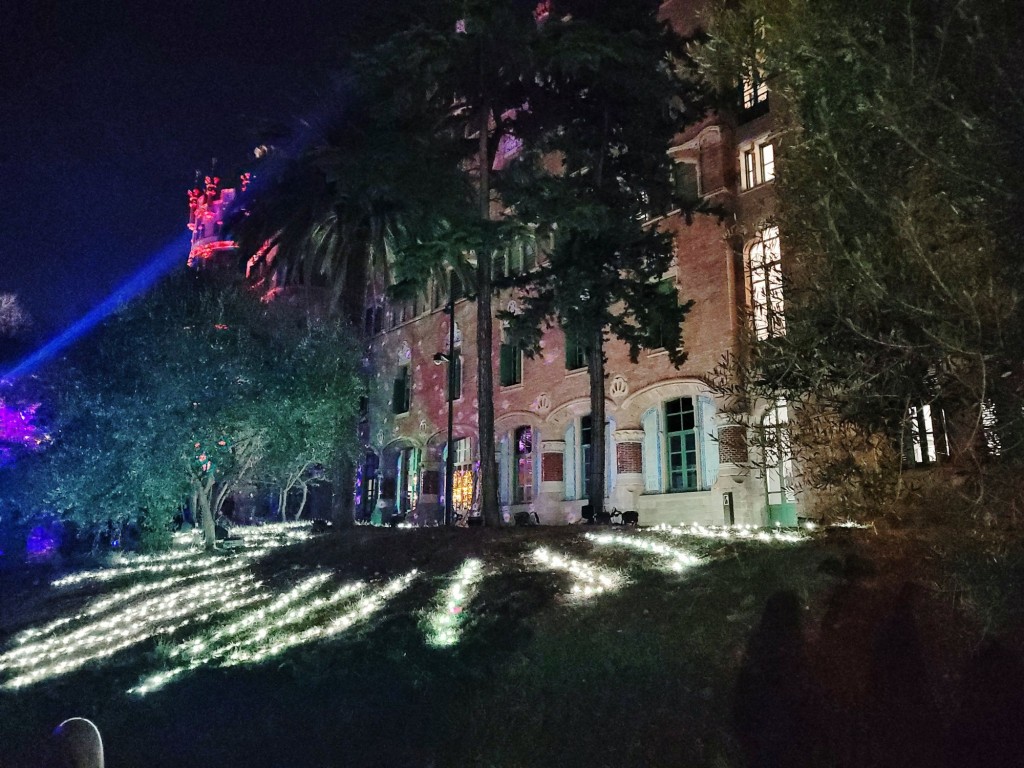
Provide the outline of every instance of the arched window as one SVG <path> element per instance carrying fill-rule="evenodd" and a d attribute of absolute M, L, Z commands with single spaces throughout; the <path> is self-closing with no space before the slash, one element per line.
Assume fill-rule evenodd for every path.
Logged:
<path fill-rule="evenodd" d="M 762 230 L 757 241 L 749 247 L 749 264 L 754 332 L 758 340 L 784 335 L 785 330 L 782 271 L 778 227 L 770 226 Z"/>

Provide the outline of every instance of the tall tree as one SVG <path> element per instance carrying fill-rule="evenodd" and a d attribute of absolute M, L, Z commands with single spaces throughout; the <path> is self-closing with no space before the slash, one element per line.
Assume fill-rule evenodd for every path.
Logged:
<path fill-rule="evenodd" d="M 498 504 L 494 425 L 493 380 L 493 255 L 507 246 L 507 232 L 516 225 L 498 220 L 492 173 L 503 137 L 507 135 L 516 110 L 524 104 L 528 72 L 528 43 L 536 28 L 530 6 L 514 0 L 473 0 L 450 6 L 432 28 L 421 27 L 394 37 L 374 52 L 369 70 L 378 74 L 402 103 L 417 102 L 426 107 L 415 116 L 427 160 L 449 162 L 453 155 L 464 181 L 433 187 L 452 203 L 447 212 L 418 232 L 398 252 L 399 261 L 415 263 L 439 257 L 456 266 L 469 255 L 473 271 L 463 270 L 476 301 L 477 377 L 481 504 L 484 523 L 493 526 L 502 524 Z"/>
<path fill-rule="evenodd" d="M 353 434 L 359 389 L 344 328 L 312 329 L 299 322 L 305 316 L 268 319 L 269 310 L 250 294 L 203 283 L 198 276 L 187 272 L 126 307 L 85 340 L 69 356 L 44 372 L 45 398 L 55 412 L 52 446 L 29 468 L 47 478 L 45 498 L 34 500 L 37 506 L 58 510 L 84 530 L 99 534 L 134 526 L 151 533 L 153 545 L 169 534 L 169 522 L 187 498 L 198 515 L 208 547 L 214 546 L 214 519 L 226 497 L 242 483 L 254 481 L 287 464 L 313 458 L 326 466 L 340 443 L 339 434 Z M 312 418 L 329 435 L 312 446 L 292 439 Z M 266 469 L 270 456 L 278 463 Z"/>
<path fill-rule="evenodd" d="M 514 336 L 536 351 L 543 326 L 559 322 L 569 341 L 585 348 L 590 381 L 592 457 L 588 481 L 589 504 L 595 513 L 603 511 L 605 481 L 605 343 L 610 335 L 627 342 L 634 362 L 641 348 L 665 348 L 676 366 L 685 361 L 680 325 L 692 302 L 680 303 L 675 286 L 661 283 L 673 257 L 672 233 L 656 221 L 672 208 L 672 167 L 666 150 L 687 119 L 701 116 L 700 89 L 683 74 L 682 42 L 657 17 L 660 3 L 654 0 L 614 3 L 564 1 L 544 5 L 539 32 L 532 45 L 534 71 L 528 81 L 527 108 L 518 113 L 514 128 L 527 149 L 500 187 L 501 198 L 524 220 L 537 224 L 539 234 L 552 233 L 554 245 L 538 270 L 524 277 L 523 311 L 506 317 Z"/>
<path fill-rule="evenodd" d="M 999 0 L 933 0 L 790 3 L 782 0 L 752 0 L 741 5 L 721 3 L 711 28 L 713 36 L 701 55 L 707 74 L 728 90 L 743 72 L 766 82 L 783 137 L 777 153 L 778 223 L 787 264 L 786 335 L 756 343 L 747 382 L 761 394 L 828 408 L 844 422 L 886 437 L 897 463 L 910 406 L 927 402 L 948 407 L 952 418 L 968 416 L 953 450 L 974 463 L 988 421 L 988 443 L 1006 457 L 1024 455 L 1022 396 L 1024 380 L 1024 277 L 1017 260 L 1024 243 L 1024 224 L 1018 212 L 1024 156 L 1019 150 L 1024 122 L 1024 55 L 1018 42 L 1024 31 L 1020 14 Z"/>

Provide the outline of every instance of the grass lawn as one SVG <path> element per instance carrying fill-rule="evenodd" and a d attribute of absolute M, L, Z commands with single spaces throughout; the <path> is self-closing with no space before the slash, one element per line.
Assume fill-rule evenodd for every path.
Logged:
<path fill-rule="evenodd" d="M 388 766 L 736 766 L 749 765 L 878 766 L 1019 764 L 1024 754 L 1024 600 L 1024 549 L 1014 536 L 971 536 L 953 530 L 823 530 L 798 543 L 710 538 L 646 531 L 621 531 L 627 540 L 600 544 L 579 528 L 484 529 L 358 529 L 283 545 L 243 564 L 234 556 L 215 557 L 213 567 L 235 566 L 205 581 L 193 576 L 206 560 L 190 560 L 173 574 L 123 569 L 118 578 L 52 586 L 65 572 L 50 564 L 0 570 L 0 767 L 38 767 L 49 730 L 68 716 L 87 716 L 101 728 L 111 768 Z M 17 657 L 17 648 L 37 642 L 59 662 L 102 640 L 70 633 L 162 595 L 171 596 L 162 636 L 135 638 L 143 619 L 92 633 L 125 633 L 127 647 L 58 676 L 18 678 L 37 669 Z M 480 576 L 452 599 L 453 578 L 471 557 L 480 559 Z M 160 671 L 178 668 L 181 674 L 146 695 L 128 692 Z M 281 595 L 296 587 L 307 589 L 290 607 L 309 612 L 287 624 Z M 538 546 L 585 569 L 574 573 L 533 556 Z M 219 587 L 247 605 L 198 604 Z M 256 662 L 245 655 L 282 641 L 278 654 Z M 99 602 L 131 586 L 139 591 L 112 607 Z M 685 552 L 699 559 L 677 571 L 669 567 Z M 363 591 L 342 595 L 335 590 L 361 580 Z M 378 599 L 375 591 L 389 583 L 396 594 Z M 245 629 L 235 623 L 248 614 L 257 618 Z M 170 578 L 173 583 L 146 591 L 145 586 Z M 55 619 L 89 613 L 57 627 Z M 677 552 L 640 550 L 662 544 Z M 393 581 L 416 569 L 408 584 Z"/>

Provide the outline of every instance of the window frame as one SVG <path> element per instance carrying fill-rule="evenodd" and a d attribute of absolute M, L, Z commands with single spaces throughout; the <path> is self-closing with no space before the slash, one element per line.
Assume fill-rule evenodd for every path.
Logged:
<path fill-rule="evenodd" d="M 408 414 L 411 409 L 412 387 L 411 372 L 411 368 L 409 364 L 400 365 L 397 374 L 394 380 L 392 402 L 392 411 L 394 415 L 401 415 Z M 399 392 L 399 388 L 400 382 L 403 388 L 402 390 L 403 396 L 400 403 Z M 400 404 L 404 404 L 404 410 L 399 410 Z"/>
<path fill-rule="evenodd" d="M 517 386 L 523 384 L 523 354 L 521 345 L 502 341 L 499 348 L 499 386 L 504 387 Z"/>
<path fill-rule="evenodd" d="M 513 430 L 511 434 L 512 440 L 512 504 L 528 504 L 534 502 L 534 476 L 535 465 L 534 448 L 535 442 L 534 437 L 535 431 L 531 425 L 521 425 Z M 523 433 L 528 433 L 529 446 L 524 450 L 522 437 Z M 524 467 L 526 480 L 524 484 Z"/>
<path fill-rule="evenodd" d="M 576 335 L 567 330 L 565 332 L 565 367 L 568 372 L 572 372 L 582 370 L 588 368 L 588 351 L 586 346 L 577 339 Z M 574 361 L 579 364 L 573 365 Z"/>
<path fill-rule="evenodd" d="M 663 401 L 661 410 L 664 426 L 665 493 L 678 493 L 701 491 L 700 428 L 697 421 L 697 398 L 686 395 Z M 675 415 L 679 417 L 679 429 L 670 429 L 670 418 Z M 680 404 L 679 414 L 670 414 L 670 406 L 676 403 Z M 673 448 L 673 439 L 679 441 L 679 451 Z M 687 414 L 689 414 L 690 427 L 685 427 Z M 684 481 L 677 486 L 676 477 L 681 477 Z M 689 405 L 688 411 L 683 406 L 683 401 L 688 401 Z M 679 467 L 674 466 L 674 458 L 679 458 Z"/>
<path fill-rule="evenodd" d="M 782 258 L 778 227 L 772 223 L 763 227 L 756 238 L 747 249 L 748 287 L 754 335 L 759 341 L 784 336 L 786 331 L 785 318 L 785 304 L 783 288 Z"/>
<path fill-rule="evenodd" d="M 757 188 L 774 181 L 776 177 L 775 167 L 776 161 L 776 150 L 774 137 L 764 135 L 741 143 L 738 148 L 740 171 L 740 183 L 741 191 L 747 191 Z"/>

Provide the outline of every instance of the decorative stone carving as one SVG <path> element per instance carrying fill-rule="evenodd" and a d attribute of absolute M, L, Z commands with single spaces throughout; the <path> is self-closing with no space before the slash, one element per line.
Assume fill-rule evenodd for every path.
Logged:
<path fill-rule="evenodd" d="M 538 412 L 545 413 L 551 410 L 551 402 L 550 395 L 546 392 L 538 395 L 535 403 L 535 407 Z"/>
<path fill-rule="evenodd" d="M 400 348 L 399 352 L 400 362 L 407 361 L 411 360 L 411 349 L 408 342 L 403 341 Z"/>
<path fill-rule="evenodd" d="M 611 380 L 609 388 L 609 395 L 615 400 L 620 400 L 629 394 L 629 384 L 625 377 L 621 374 L 617 374 Z"/>

